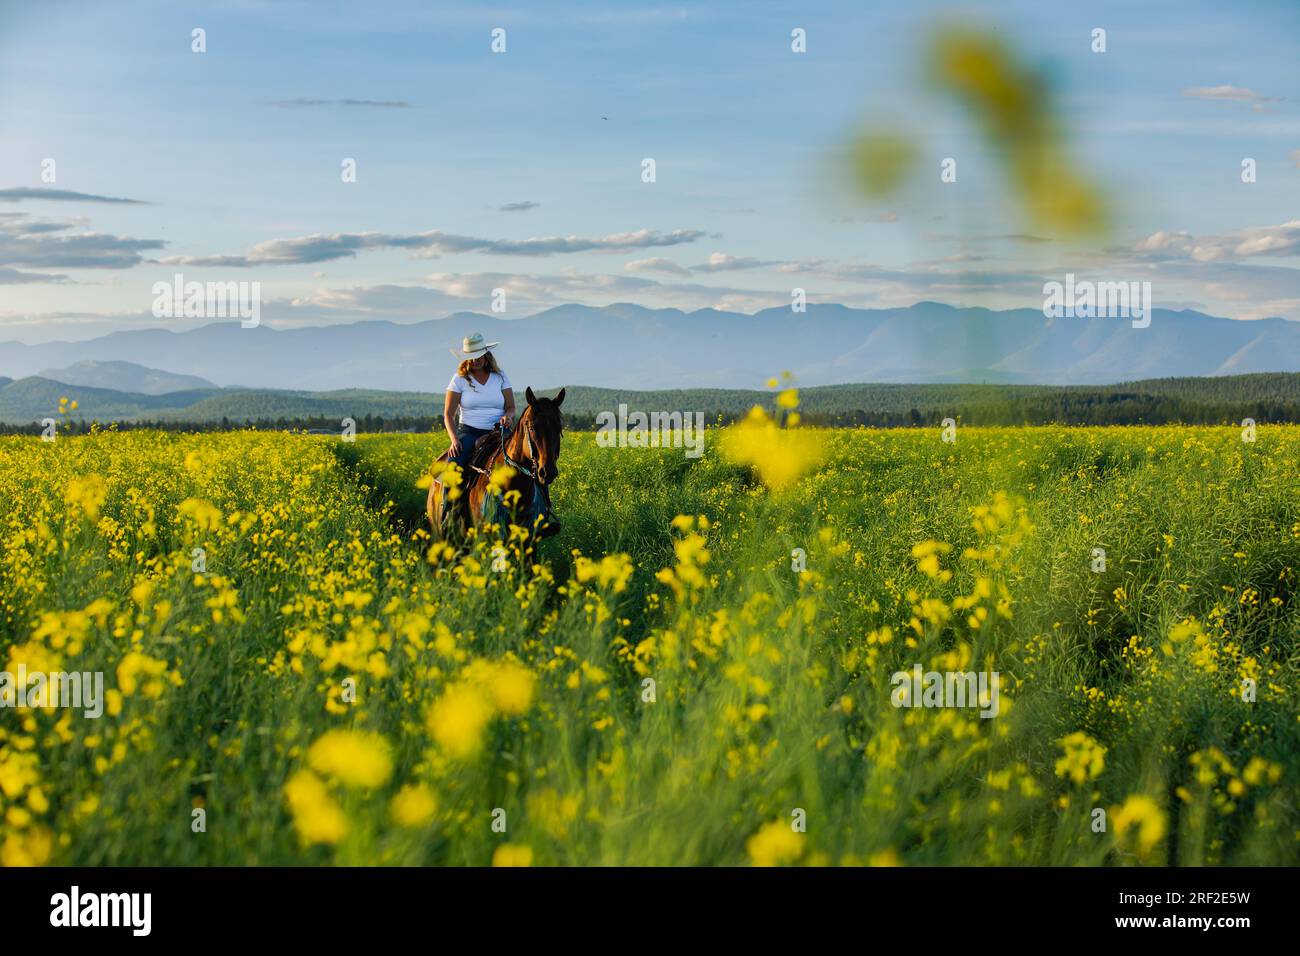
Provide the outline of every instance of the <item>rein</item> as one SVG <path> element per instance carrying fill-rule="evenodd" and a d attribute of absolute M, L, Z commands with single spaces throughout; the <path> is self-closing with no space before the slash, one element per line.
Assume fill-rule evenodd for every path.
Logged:
<path fill-rule="evenodd" d="M 527 468 L 522 463 L 515 460 L 511 457 L 507 449 L 507 444 L 510 437 L 510 432 L 503 428 L 500 451 L 501 455 L 506 465 L 518 471 L 531 480 L 537 481 L 536 464 L 531 468 Z"/>
<path fill-rule="evenodd" d="M 523 463 L 512 458 L 507 449 L 508 442 L 512 434 L 511 430 L 506 428 L 500 428 L 501 434 L 501 444 L 498 452 L 503 459 L 505 464 L 522 474 L 529 479 L 537 482 L 537 471 L 535 463 L 532 467 L 526 467 Z M 472 466 L 479 473 L 490 476 L 491 472 L 477 466 Z"/>

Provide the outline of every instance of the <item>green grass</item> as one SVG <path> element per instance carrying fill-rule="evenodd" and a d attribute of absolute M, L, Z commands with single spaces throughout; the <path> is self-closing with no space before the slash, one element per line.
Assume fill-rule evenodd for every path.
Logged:
<path fill-rule="evenodd" d="M 122 687 L 122 664 L 133 651 L 165 668 L 152 698 L 144 685 L 99 721 L 61 713 L 0 711 L 0 858 L 78 864 L 490 863 L 503 844 L 528 850 L 535 864 L 736 864 L 742 862 L 1079 865 L 1295 864 L 1298 860 L 1297 570 L 1300 566 L 1300 427 L 1263 427 L 1252 444 L 1236 428 L 962 429 L 954 445 L 932 430 L 830 432 L 826 459 L 781 495 L 717 453 L 716 432 L 698 461 L 675 450 L 599 449 L 590 435 L 566 435 L 553 498 L 564 528 L 532 570 L 512 551 L 498 573 L 485 541 L 465 557 L 428 561 L 419 476 L 442 447 L 430 436 L 360 436 L 356 442 L 270 434 L 102 434 L 54 442 L 0 438 L 0 490 L 13 505 L 0 523 L 0 656 L 105 672 L 108 687 Z M 429 709 L 456 687 L 485 687 L 475 668 L 515 660 L 533 675 L 532 697 L 520 715 L 496 706 L 474 753 L 460 757 L 427 724 Z M 891 675 L 918 663 L 927 669 L 999 672 L 1002 711 L 984 721 L 972 710 L 892 707 Z M 429 820 L 403 827 L 390 814 L 391 797 L 408 785 L 426 788 L 438 805 Z M 352 741 L 343 769 L 308 754 L 326 731 L 345 728 L 381 735 Z M 624 589 L 600 581 L 573 552 L 592 559 L 623 552 L 633 567 Z M 1073 781 L 1061 739 L 1081 733 L 1105 755 Z M 284 785 L 307 767 L 322 781 L 323 801 L 289 808 Z M 69 481 L 98 474 L 107 496 L 91 521 Z M 380 782 L 348 783 L 376 747 L 392 765 Z M 335 808 L 347 830 L 322 843 L 302 837 Z M 951 545 L 928 575 L 912 550 L 924 541 Z M 219 524 L 181 513 L 187 498 L 214 504 Z M 707 517 L 707 529 L 671 526 L 678 515 Z M 207 572 L 190 573 L 193 548 L 206 550 Z M 206 811 L 206 833 L 190 829 L 196 807 Z M 1242 700 L 1243 678 L 1256 680 L 1254 701 Z M 806 553 L 806 572 L 791 570 L 794 550 Z M 1105 548 L 1105 571 L 1093 571 L 1094 548 Z M 1092 829 L 1096 808 L 1107 812 L 1105 833 Z M 493 831 L 493 811 L 505 811 L 506 832 Z"/>

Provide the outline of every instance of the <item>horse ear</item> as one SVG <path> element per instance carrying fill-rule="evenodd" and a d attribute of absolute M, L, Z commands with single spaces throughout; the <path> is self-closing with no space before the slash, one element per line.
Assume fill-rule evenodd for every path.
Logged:
<path fill-rule="evenodd" d="M 555 407 L 558 408 L 562 405 L 565 395 L 565 390 L 563 387 L 553 400 Z"/>
<path fill-rule="evenodd" d="M 535 402 L 535 397 L 530 385 L 528 386 L 526 388 L 526 400 L 529 405 L 533 405 Z"/>

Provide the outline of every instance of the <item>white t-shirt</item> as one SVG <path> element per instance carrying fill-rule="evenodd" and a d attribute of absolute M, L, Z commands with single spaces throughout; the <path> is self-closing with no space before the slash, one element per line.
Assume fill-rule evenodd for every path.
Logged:
<path fill-rule="evenodd" d="M 472 382 L 464 376 L 454 374 L 446 390 L 461 394 L 459 419 L 462 424 L 489 431 L 505 413 L 504 391 L 513 387 L 505 374 L 492 372 L 485 383 Z"/>

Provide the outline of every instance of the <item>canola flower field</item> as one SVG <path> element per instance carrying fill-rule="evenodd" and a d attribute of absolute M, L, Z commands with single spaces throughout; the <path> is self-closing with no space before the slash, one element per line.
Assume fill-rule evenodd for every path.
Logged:
<path fill-rule="evenodd" d="M 252 432 L 197 435 L 105 431 L 79 438 L 0 438 L 0 664 L 6 670 L 104 672 L 103 716 L 60 707 L 0 708 L 0 864 L 762 865 L 1295 865 L 1299 860 L 1300 427 L 1262 426 L 1251 443 L 1235 428 L 962 428 L 952 444 L 933 430 L 781 430 L 760 415 L 727 432 L 711 431 L 701 459 L 674 449 L 599 448 L 591 435 L 565 435 L 554 499 L 564 530 L 525 561 L 517 533 L 498 551 L 485 535 L 462 553 L 433 543 L 421 525 L 428 467 L 446 439 L 412 435 L 339 438 Z M 1002 687 L 997 716 L 959 707 L 894 707 L 892 673 L 925 670 L 998 672 Z"/>

